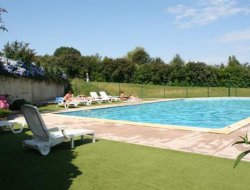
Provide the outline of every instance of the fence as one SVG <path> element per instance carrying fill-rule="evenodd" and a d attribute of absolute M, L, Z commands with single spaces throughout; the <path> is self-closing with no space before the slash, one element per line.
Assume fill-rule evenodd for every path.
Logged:
<path fill-rule="evenodd" d="M 87 95 L 92 91 L 98 92 L 103 90 L 107 92 L 107 94 L 113 95 L 115 96 L 119 96 L 121 91 L 124 91 L 124 94 L 137 96 L 141 98 L 181 98 L 204 97 L 250 97 L 250 88 L 214 87 L 180 87 L 161 85 L 136 84 L 120 83 L 93 82 L 88 83 L 80 80 L 71 80 L 71 86 L 74 93 L 78 95 L 80 94 Z"/>

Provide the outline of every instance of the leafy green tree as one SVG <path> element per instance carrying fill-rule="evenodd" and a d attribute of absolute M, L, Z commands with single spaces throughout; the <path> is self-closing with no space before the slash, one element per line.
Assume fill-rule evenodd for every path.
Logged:
<path fill-rule="evenodd" d="M 35 61 L 36 59 L 36 54 L 34 49 L 31 49 L 27 46 L 29 46 L 29 43 L 20 42 L 16 41 L 15 41 L 11 43 L 8 42 L 5 46 L 4 44 L 3 52 L 6 57 L 10 59 L 16 60 L 20 60 L 24 62 L 25 63 L 29 64 Z"/>
<path fill-rule="evenodd" d="M 62 68 L 66 73 L 69 77 L 74 78 L 79 76 L 79 69 L 81 54 L 78 50 L 72 47 L 59 47 L 61 48 L 57 48 L 54 53 L 55 61 L 56 65 Z"/>
<path fill-rule="evenodd" d="M 246 76 L 247 76 L 247 71 L 244 67 L 244 65 L 241 65 L 239 61 L 237 60 L 235 56 L 229 56 L 228 60 L 228 64 L 223 71 L 224 71 L 224 80 L 226 81 L 224 85 L 232 87 L 245 87 L 244 80 L 246 78 L 242 78 Z"/>
<path fill-rule="evenodd" d="M 152 81 L 153 73 L 150 65 L 148 64 L 144 64 L 146 65 L 141 65 L 138 70 L 136 74 L 136 82 L 140 84 L 148 84 L 152 83 Z"/>
<path fill-rule="evenodd" d="M 184 60 L 183 60 L 179 54 L 176 54 L 172 60 L 170 61 L 170 65 L 173 67 L 178 69 L 179 68 L 183 67 L 185 64 Z"/>
<path fill-rule="evenodd" d="M 247 63 L 242 64 L 237 60 L 235 56 L 230 56 L 227 65 L 210 65 L 200 62 L 190 62 L 186 64 L 179 54 L 176 54 L 169 64 L 165 64 L 163 60 L 157 57 L 155 58 L 151 58 L 144 48 L 136 48 L 130 52 L 128 52 L 126 58 L 119 58 L 115 59 L 107 57 L 102 58 L 98 55 L 90 56 L 82 56 L 78 50 L 68 47 L 60 47 L 55 51 L 54 56 L 49 56 L 47 55 L 38 57 L 39 63 L 42 65 L 48 65 L 48 71 L 50 66 L 59 67 L 71 78 L 77 77 L 84 79 L 86 78 L 86 73 L 88 73 L 91 81 L 122 82 L 145 83 L 161 84 L 181 86 L 191 85 L 192 86 L 225 86 L 246 87 L 250 87 L 250 67 Z"/>
<path fill-rule="evenodd" d="M 140 65 L 143 64 L 149 63 L 150 59 L 150 55 L 148 54 L 144 48 L 140 47 L 136 47 L 135 49 L 127 53 L 127 59 L 132 62 Z"/>
<path fill-rule="evenodd" d="M 4 9 L 0 7 L 0 23 L 4 23 L 2 18 L 2 14 L 5 13 L 6 13 L 8 12 Z M 4 31 L 8 31 L 6 27 L 4 26 L 6 25 L 1 24 L 0 27 L 0 32 L 1 30 Z"/>
<path fill-rule="evenodd" d="M 153 74 L 151 80 L 152 83 L 155 84 L 165 84 L 169 81 L 167 80 L 170 73 L 170 66 L 166 64 L 165 63 L 161 58 L 157 57 L 156 58 L 152 58 L 149 64 L 152 72 Z"/>
<path fill-rule="evenodd" d="M 212 73 L 210 73 L 206 64 L 201 62 L 188 62 L 185 67 L 186 71 L 187 83 L 192 86 L 208 86 L 209 82 L 210 74 Z"/>
<path fill-rule="evenodd" d="M 229 56 L 228 61 L 228 67 L 235 67 L 240 66 L 240 62 L 238 61 L 234 55 L 233 56 Z"/>
<path fill-rule="evenodd" d="M 172 85 L 182 85 L 186 84 L 186 78 L 185 63 L 182 58 L 181 58 L 179 54 L 176 54 L 172 60 L 170 62 L 170 67 L 171 71 L 169 75 L 169 84 Z"/>
<path fill-rule="evenodd" d="M 108 82 L 112 81 L 111 76 L 112 73 L 116 70 L 116 66 L 113 59 L 112 58 L 104 57 L 103 62 L 102 60 L 103 68 L 103 72 L 102 70 L 104 80 L 107 82 Z"/>
<path fill-rule="evenodd" d="M 82 56 L 81 55 L 80 51 L 72 47 L 67 47 L 61 46 L 61 47 L 56 49 L 54 53 L 54 56 L 58 56 L 73 55 L 78 57 Z"/>
<path fill-rule="evenodd" d="M 126 59 L 122 58 L 118 58 L 114 60 L 115 69 L 114 71 L 111 75 L 111 81 L 114 82 L 122 82 L 127 83 L 131 82 L 134 77 L 135 71 L 135 65 L 130 62 Z"/>
<path fill-rule="evenodd" d="M 69 55 L 64 55 L 56 57 L 55 58 L 56 65 L 62 68 L 66 73 L 69 77 L 74 78 L 78 76 L 79 74 L 78 66 L 79 64 L 79 59 L 81 58 L 73 54 L 67 54 Z"/>
<path fill-rule="evenodd" d="M 96 81 L 102 81 L 103 79 L 102 75 L 103 65 L 101 62 L 101 57 L 97 54 L 98 55 L 86 56 L 82 56 L 80 59 L 80 61 L 78 66 L 79 76 L 77 77 L 81 78 L 86 79 L 86 74 L 87 72 L 91 81 L 95 80 Z"/>

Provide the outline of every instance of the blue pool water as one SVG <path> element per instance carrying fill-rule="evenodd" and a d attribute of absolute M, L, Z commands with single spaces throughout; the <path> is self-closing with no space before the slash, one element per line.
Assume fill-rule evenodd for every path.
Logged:
<path fill-rule="evenodd" d="M 246 118 L 250 117 L 250 98 L 204 98 L 200 99 L 187 99 L 171 101 L 167 101 L 154 103 L 149 103 L 137 105 L 123 106 L 116 107 L 95 109 L 83 111 L 77 111 L 61 113 L 59 114 L 74 116 L 118 120 L 158 124 L 166 125 L 170 124 L 171 125 L 188 126 L 206 128 L 217 129 L 222 128 L 236 122 Z"/>

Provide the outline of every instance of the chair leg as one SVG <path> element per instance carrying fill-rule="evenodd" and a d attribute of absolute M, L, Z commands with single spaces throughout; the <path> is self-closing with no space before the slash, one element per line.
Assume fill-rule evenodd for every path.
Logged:
<path fill-rule="evenodd" d="M 92 142 L 95 143 L 95 133 L 94 132 L 92 136 L 93 136 Z"/>
<path fill-rule="evenodd" d="M 71 147 L 73 150 L 74 146 L 74 140 L 75 139 L 71 138 Z"/>

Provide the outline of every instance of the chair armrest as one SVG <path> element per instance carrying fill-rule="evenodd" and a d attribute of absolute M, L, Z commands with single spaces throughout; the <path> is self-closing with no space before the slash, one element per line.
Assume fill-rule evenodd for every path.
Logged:
<path fill-rule="evenodd" d="M 47 131 L 52 132 L 60 131 L 60 128 L 56 127 L 52 128 L 47 129 L 49 130 Z"/>
<path fill-rule="evenodd" d="M 70 137 L 66 134 L 64 129 L 61 129 L 61 131 L 65 138 L 66 137 L 68 139 L 70 139 Z"/>

